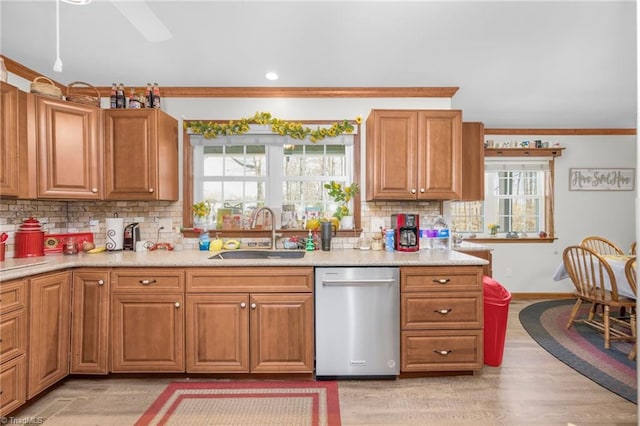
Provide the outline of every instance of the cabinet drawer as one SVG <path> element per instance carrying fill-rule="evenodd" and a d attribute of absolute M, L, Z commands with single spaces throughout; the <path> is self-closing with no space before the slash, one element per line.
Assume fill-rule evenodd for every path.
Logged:
<path fill-rule="evenodd" d="M 0 284 L 0 312 L 5 313 L 14 310 L 26 307 L 26 280 L 21 280 L 19 281 L 15 281 L 5 282 Z"/>
<path fill-rule="evenodd" d="M 117 269 L 112 274 L 112 291 L 117 292 L 134 292 L 147 291 L 157 293 L 174 293 L 184 291 L 184 274 L 182 270 L 170 269 L 165 269 L 150 268 L 146 269 Z"/>
<path fill-rule="evenodd" d="M 402 355 L 401 372 L 434 371 L 456 371 L 481 369 L 483 364 L 483 337 L 482 330 L 435 330 L 433 331 L 402 331 L 401 336 L 401 351 Z"/>
<path fill-rule="evenodd" d="M 401 295 L 401 329 L 409 329 L 482 328 L 483 316 L 483 302 L 482 295 L 476 292 L 462 292 L 453 294 L 445 293 L 405 293 Z"/>
<path fill-rule="evenodd" d="M 14 411 L 26 402 L 26 355 L 23 355 L 10 361 L 4 362 L 0 365 L 0 388 L 2 391 L 0 395 L 0 416 L 4 417 L 8 414 Z"/>
<path fill-rule="evenodd" d="M 0 358 L 3 362 L 25 353 L 26 349 L 26 316 L 23 309 L 3 314 L 0 317 Z"/>
<path fill-rule="evenodd" d="M 481 266 L 467 266 L 465 267 L 405 267 L 400 269 L 401 279 L 401 291 L 405 292 L 414 291 L 477 291 L 481 290 L 482 282 L 482 272 L 483 270 Z"/>
<path fill-rule="evenodd" d="M 313 267 L 262 267 L 258 268 L 228 267 L 216 267 L 214 268 L 200 268 L 186 269 L 186 286 L 187 292 L 311 292 L 313 287 Z"/>

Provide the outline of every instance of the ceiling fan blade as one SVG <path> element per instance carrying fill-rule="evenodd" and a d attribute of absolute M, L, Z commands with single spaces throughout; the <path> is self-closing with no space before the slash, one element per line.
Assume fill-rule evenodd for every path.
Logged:
<path fill-rule="evenodd" d="M 113 1 L 112 3 L 133 26 L 150 42 L 159 42 L 171 39 L 172 35 L 170 31 L 144 1 Z"/>

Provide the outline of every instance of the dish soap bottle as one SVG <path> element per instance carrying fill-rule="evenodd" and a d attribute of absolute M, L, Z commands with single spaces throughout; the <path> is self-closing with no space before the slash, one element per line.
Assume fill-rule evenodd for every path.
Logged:
<path fill-rule="evenodd" d="M 204 251 L 208 251 L 209 249 L 210 243 L 210 239 L 207 231 L 200 233 L 199 240 L 199 250 Z"/>

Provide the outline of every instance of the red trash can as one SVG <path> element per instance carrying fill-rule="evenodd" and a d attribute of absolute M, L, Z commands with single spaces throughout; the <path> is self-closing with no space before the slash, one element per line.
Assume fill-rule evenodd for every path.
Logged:
<path fill-rule="evenodd" d="M 484 308 L 484 364 L 491 366 L 500 366 L 502 362 L 504 350 L 509 304 L 512 298 L 511 293 L 495 280 L 487 276 L 483 276 Z"/>

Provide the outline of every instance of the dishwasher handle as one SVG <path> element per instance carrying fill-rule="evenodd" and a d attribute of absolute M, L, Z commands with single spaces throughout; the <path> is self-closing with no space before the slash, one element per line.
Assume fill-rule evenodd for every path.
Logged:
<path fill-rule="evenodd" d="M 390 279 L 346 279 L 342 280 L 338 279 L 334 280 L 322 280 L 323 286 L 330 287 L 332 286 L 336 287 L 343 286 L 379 286 L 391 284 L 395 284 L 396 280 L 392 278 Z"/>

